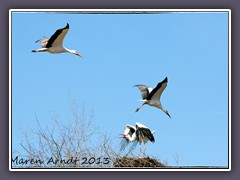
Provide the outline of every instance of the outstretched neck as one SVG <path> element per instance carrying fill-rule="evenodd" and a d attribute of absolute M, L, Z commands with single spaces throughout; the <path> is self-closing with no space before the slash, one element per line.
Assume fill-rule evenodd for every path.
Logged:
<path fill-rule="evenodd" d="M 160 109 L 164 112 L 166 113 L 168 111 L 161 106 L 161 108 Z"/>
<path fill-rule="evenodd" d="M 64 47 L 65 51 L 66 52 L 70 53 L 75 54 L 75 50 L 72 50 L 65 48 Z"/>
<path fill-rule="evenodd" d="M 167 113 L 167 111 L 161 104 L 157 107 L 160 109 L 165 113 Z"/>
<path fill-rule="evenodd" d="M 76 50 L 72 50 L 65 48 L 64 47 L 64 51 L 69 53 L 74 54 L 80 57 L 82 57 Z"/>
<path fill-rule="evenodd" d="M 171 117 L 167 110 L 165 109 L 161 106 L 157 107 L 160 108 L 165 114 L 169 116 L 170 119 Z"/>
<path fill-rule="evenodd" d="M 160 104 L 156 106 L 158 108 L 165 112 L 166 110 L 166 108 L 165 110 L 161 104 Z"/>

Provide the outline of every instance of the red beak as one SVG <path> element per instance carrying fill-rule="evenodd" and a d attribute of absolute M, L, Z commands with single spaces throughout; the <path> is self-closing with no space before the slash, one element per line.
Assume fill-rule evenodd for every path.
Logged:
<path fill-rule="evenodd" d="M 78 52 L 76 55 L 82 58 L 83 58 Z"/>
<path fill-rule="evenodd" d="M 121 136 L 118 138 L 125 138 L 127 136 L 123 134 L 118 134 Z"/>

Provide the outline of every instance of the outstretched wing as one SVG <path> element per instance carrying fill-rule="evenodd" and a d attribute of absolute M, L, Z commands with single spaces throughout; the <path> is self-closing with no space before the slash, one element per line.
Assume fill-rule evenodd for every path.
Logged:
<path fill-rule="evenodd" d="M 135 131 L 135 127 L 128 124 L 127 123 L 124 129 L 124 135 L 129 135 L 131 138 L 132 136 Z M 126 138 L 123 138 L 120 143 L 120 151 L 122 151 L 128 146 L 129 142 L 130 141 Z"/>
<path fill-rule="evenodd" d="M 47 37 L 44 37 L 36 41 L 35 42 L 35 43 L 40 42 L 40 46 L 41 44 L 42 48 L 45 48 L 49 40 Z"/>
<path fill-rule="evenodd" d="M 152 90 L 153 89 L 145 85 L 136 85 L 133 87 L 138 87 L 141 92 L 142 98 L 143 100 L 147 99 L 147 98 L 149 94 Z"/>
<path fill-rule="evenodd" d="M 163 80 L 163 81 L 157 84 L 157 85 L 151 92 L 147 98 L 147 100 L 155 99 L 159 100 L 157 99 L 160 99 L 162 93 L 166 87 L 167 85 L 168 80 L 167 77 Z"/>
<path fill-rule="evenodd" d="M 146 138 L 150 140 L 151 142 L 155 142 L 155 140 L 153 135 L 151 131 L 145 126 L 139 123 L 136 123 L 136 132 L 138 139 L 138 140 L 141 144 L 142 141 L 146 142 Z"/>
<path fill-rule="evenodd" d="M 62 28 L 63 29 L 58 29 L 50 38 L 46 46 L 46 48 L 52 47 L 55 46 L 55 47 L 62 46 L 62 43 L 64 38 L 67 33 L 69 28 L 69 24 L 67 23 L 66 27 Z"/>
<path fill-rule="evenodd" d="M 124 133 L 124 135 L 128 135 L 128 133 L 131 137 L 135 131 L 135 127 L 128 124 L 125 126 Z"/>

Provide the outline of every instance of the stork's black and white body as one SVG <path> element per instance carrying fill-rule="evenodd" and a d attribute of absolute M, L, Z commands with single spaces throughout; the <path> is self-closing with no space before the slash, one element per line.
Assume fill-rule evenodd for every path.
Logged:
<path fill-rule="evenodd" d="M 141 151 L 141 144 L 143 141 L 144 145 L 144 149 L 143 154 L 144 154 L 146 150 L 146 146 L 145 144 L 149 141 L 151 141 L 153 144 L 155 141 L 153 134 L 156 132 L 154 131 L 151 132 L 149 128 L 148 128 L 142 124 L 137 122 L 135 127 L 127 124 L 125 127 L 124 132 L 124 134 L 121 134 L 123 139 L 122 140 L 120 145 L 120 151 L 124 150 L 128 145 L 130 142 L 133 143 L 130 149 L 130 151 L 134 149 L 139 142 L 140 146 L 140 150 L 139 154 Z"/>
<path fill-rule="evenodd" d="M 136 110 L 136 112 L 140 110 L 143 105 L 148 104 L 148 105 L 156 107 L 160 109 L 164 112 L 171 118 L 171 117 L 166 109 L 165 110 L 161 104 L 160 99 L 162 92 L 163 92 L 167 85 L 168 80 L 167 77 L 162 81 L 163 82 L 158 83 L 156 87 L 153 90 L 152 88 L 145 85 L 136 85 L 134 86 L 138 87 L 141 92 L 142 96 L 142 100 L 138 100 L 143 102 L 142 106 L 138 107 Z"/>
<path fill-rule="evenodd" d="M 34 52 L 47 52 L 55 54 L 59 53 L 63 53 L 66 52 L 74 54 L 80 57 L 82 56 L 75 50 L 71 50 L 64 47 L 63 47 L 62 43 L 63 44 L 64 37 L 65 37 L 69 29 L 69 24 L 67 23 L 66 27 L 59 29 L 48 39 L 47 37 L 43 37 L 43 38 L 36 41 L 37 42 L 35 43 L 40 42 L 42 48 L 34 50 L 31 51 Z"/>

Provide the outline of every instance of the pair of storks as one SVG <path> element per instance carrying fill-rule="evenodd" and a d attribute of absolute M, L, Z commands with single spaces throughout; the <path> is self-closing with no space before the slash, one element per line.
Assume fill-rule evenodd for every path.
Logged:
<path fill-rule="evenodd" d="M 149 128 L 140 123 L 136 123 L 136 127 L 127 124 L 125 127 L 124 134 L 123 133 L 121 137 L 124 139 L 121 142 L 120 151 L 124 150 L 130 142 L 134 142 L 130 149 L 133 149 L 137 144 L 138 143 L 144 143 L 144 149 L 143 153 L 144 153 L 146 149 L 146 145 L 147 141 L 155 142 L 154 137 L 153 135 L 155 131 L 151 132 Z M 40 42 L 42 48 L 34 50 L 31 51 L 34 52 L 47 52 L 55 54 L 59 53 L 63 53 L 65 52 L 74 54 L 80 57 L 83 57 L 75 50 L 71 50 L 66 48 L 62 45 L 64 37 L 65 37 L 69 29 L 69 25 L 67 22 L 67 25 L 63 28 L 57 30 L 50 38 L 50 39 L 45 37 L 38 40 L 36 42 Z M 140 110 L 142 106 L 146 104 L 159 108 L 171 118 L 171 117 L 166 109 L 164 109 L 160 102 L 160 98 L 162 93 L 166 87 L 168 81 L 167 76 L 163 81 L 157 84 L 157 85 L 154 89 L 150 87 L 143 85 L 135 85 L 135 87 L 138 87 L 141 92 L 142 98 L 142 100 L 143 104 L 139 107 L 136 110 L 136 112 Z M 141 150 L 141 145 L 140 147 L 140 152 Z"/>

